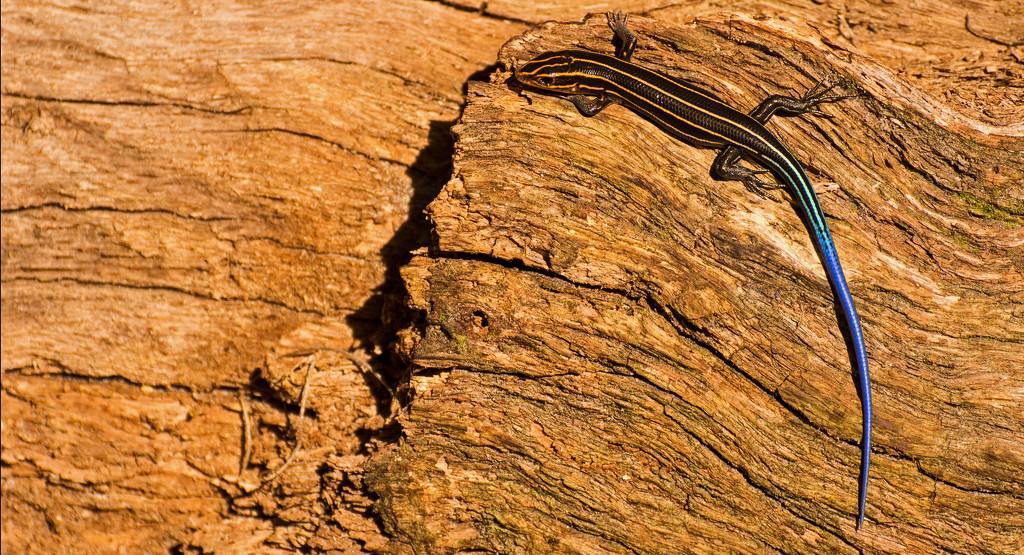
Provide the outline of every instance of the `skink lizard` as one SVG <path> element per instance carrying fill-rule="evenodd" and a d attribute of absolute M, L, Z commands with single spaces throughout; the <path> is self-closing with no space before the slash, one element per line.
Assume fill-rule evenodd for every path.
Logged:
<path fill-rule="evenodd" d="M 858 317 L 826 219 L 810 181 L 796 157 L 763 125 L 777 112 L 789 115 L 811 114 L 827 116 L 814 107 L 820 103 L 841 100 L 849 96 L 828 93 L 831 87 L 814 86 L 802 99 L 775 95 L 768 98 L 748 115 L 729 106 L 714 94 L 691 83 L 656 72 L 630 62 L 638 37 L 627 27 L 627 15 L 620 13 L 608 13 L 608 22 L 619 42 L 614 56 L 574 49 L 544 53 L 515 69 L 515 78 L 525 86 L 564 94 L 584 116 L 593 116 L 612 103 L 619 102 L 676 138 L 698 147 L 723 149 L 712 164 L 711 173 L 717 180 L 740 180 L 751 191 L 767 199 L 766 188 L 787 187 L 799 204 L 849 332 L 854 354 L 855 374 L 862 401 L 863 421 L 862 452 L 859 487 L 857 529 L 863 525 L 871 450 L 871 388 L 864 340 Z M 752 158 L 773 173 L 781 184 L 767 184 L 756 177 L 759 172 L 738 164 L 742 156 Z"/>

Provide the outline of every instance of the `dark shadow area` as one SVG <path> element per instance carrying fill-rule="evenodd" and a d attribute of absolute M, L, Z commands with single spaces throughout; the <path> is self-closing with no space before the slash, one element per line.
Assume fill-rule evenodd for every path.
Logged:
<path fill-rule="evenodd" d="M 461 117 L 461 112 L 455 119 L 446 121 L 431 121 L 427 143 L 407 171 L 412 183 L 412 195 L 409 202 L 408 217 L 382 249 L 381 255 L 385 268 L 384 280 L 374 290 L 370 299 L 347 319 L 356 340 L 360 342 L 372 368 L 387 382 L 387 387 L 382 387 L 373 376 L 366 376 L 367 380 L 378 394 L 379 407 L 382 415 L 388 415 L 392 405 L 391 392 L 395 392 L 399 405 L 409 403 L 407 384 L 411 373 L 408 357 L 411 353 L 399 353 L 395 347 L 399 331 L 410 328 L 422 329 L 425 317 L 409 307 L 407 293 L 399 271 L 409 263 L 415 250 L 434 245 L 431 225 L 424 212 L 427 205 L 434 200 L 450 178 L 453 170 L 454 142 L 451 129 Z M 486 81 L 498 65 L 491 65 L 472 74 L 462 86 L 464 96 L 471 81 Z M 396 440 L 400 431 L 397 425 L 388 425 L 383 432 L 387 437 L 376 436 L 379 441 Z"/>
<path fill-rule="evenodd" d="M 374 289 L 371 297 L 355 312 L 346 319 L 353 331 L 353 336 L 362 346 L 371 366 L 396 394 L 403 405 L 409 400 L 402 398 L 409 376 L 406 358 L 395 352 L 394 346 L 399 330 L 418 325 L 423 318 L 408 306 L 407 295 L 400 273 L 401 268 L 410 262 L 414 250 L 432 245 L 431 227 L 424 213 L 426 206 L 434 199 L 451 176 L 454 142 L 450 132 L 456 121 L 431 121 L 427 144 L 407 171 L 412 181 L 412 195 L 410 199 L 408 217 L 381 250 L 381 257 L 385 267 L 384 280 Z M 387 415 L 391 404 L 390 392 L 379 384 L 373 376 L 366 376 L 367 381 L 379 393 L 378 402 L 382 414 Z"/>
<path fill-rule="evenodd" d="M 382 248 L 380 254 L 385 269 L 383 281 L 375 287 L 370 298 L 346 320 L 361 351 L 376 376 L 364 372 L 364 377 L 377 399 L 378 413 L 387 420 L 382 428 L 366 428 L 355 431 L 361 445 L 359 454 L 369 455 L 398 443 L 402 433 L 401 424 L 395 416 L 412 401 L 412 393 L 408 385 L 414 369 L 411 362 L 412 353 L 399 341 L 402 330 L 418 331 L 421 336 L 426 324 L 426 314 L 410 307 L 408 294 L 401 276 L 401 269 L 412 260 L 414 251 L 436 245 L 432 227 L 423 210 L 434 200 L 451 177 L 453 172 L 454 142 L 451 130 L 462 115 L 462 110 L 453 120 L 430 122 L 427 142 L 407 171 L 412 187 L 407 219 Z M 369 489 L 361 474 L 356 481 L 347 476 L 323 476 L 323 488 L 352 494 L 356 492 L 377 503 L 378 495 Z M 492 65 L 471 75 L 463 85 L 464 99 L 470 81 L 487 80 L 497 66 Z M 381 516 L 372 509 L 366 509 L 364 515 L 374 521 L 382 531 L 387 529 Z M 324 507 L 330 513 L 338 507 Z"/>

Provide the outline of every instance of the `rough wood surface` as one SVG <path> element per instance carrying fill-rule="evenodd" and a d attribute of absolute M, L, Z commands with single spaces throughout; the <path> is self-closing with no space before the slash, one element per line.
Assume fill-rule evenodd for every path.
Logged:
<path fill-rule="evenodd" d="M 3 3 L 2 14 L 2 546 L 4 553 L 105 552 L 502 552 L 747 551 L 1008 551 L 1020 503 L 1021 375 L 1008 365 L 1021 335 L 1020 138 L 1023 98 L 1018 2 L 659 2 L 358 0 L 341 3 Z M 844 76 L 866 96 L 828 109 L 835 119 L 773 122 L 818 182 L 840 185 L 823 197 L 868 330 L 880 398 L 878 463 L 865 535 L 850 533 L 858 418 L 842 344 L 818 262 L 788 202 L 755 202 L 737 184 L 710 182 L 706 167 L 714 154 L 671 143 L 623 109 L 583 121 L 565 102 L 507 87 L 503 71 L 489 78 L 500 45 L 545 19 L 572 21 L 611 8 L 650 13 L 662 22 L 641 21 L 643 62 L 701 80 L 744 107 L 773 91 L 801 92 L 814 78 Z M 606 50 L 608 31 L 597 21 L 538 29 L 506 46 L 500 62 L 570 42 Z M 456 179 L 438 196 L 453 164 L 449 129 L 462 112 Z M 388 386 L 405 402 L 399 429 Z M 433 230 L 420 211 L 433 198 Z"/>
<path fill-rule="evenodd" d="M 895 74 L 867 57 L 807 38 L 790 25 L 735 17 L 674 26 L 634 17 L 639 62 L 706 85 L 721 96 L 750 107 L 769 94 L 799 95 L 819 81 L 836 82 L 859 97 L 823 108 L 832 118 L 801 118 L 772 122 L 817 183 L 825 184 L 821 195 L 864 325 L 874 385 L 875 450 L 864 530 L 854 531 L 861 417 L 846 347 L 821 264 L 788 197 L 763 202 L 738 183 L 713 182 L 707 170 L 716 153 L 678 144 L 623 107 L 584 119 L 568 101 L 518 89 L 506 70 L 470 87 L 466 109 L 457 127 L 455 175 L 427 209 L 437 236 L 436 251 L 413 260 L 403 273 L 414 304 L 425 313 L 425 329 L 415 351 L 414 400 L 401 421 L 408 440 L 376 461 L 371 485 L 388 503 L 384 519 L 417 550 L 602 553 L 747 552 L 1010 552 L 1020 547 L 1024 508 L 1021 346 L 1024 342 L 1024 127 L 1019 105 L 1012 121 L 988 123 L 963 115 L 906 86 Z M 510 41 L 498 56 L 504 67 L 565 44 L 608 52 L 611 32 L 600 15 L 580 24 L 546 24 Z"/>
<path fill-rule="evenodd" d="M 361 465 L 390 412 L 385 389 L 332 349 L 357 349 L 359 359 L 377 358 L 384 374 L 389 364 L 377 334 L 381 308 L 394 293 L 398 267 L 428 237 L 420 211 L 449 175 L 451 159 L 448 129 L 460 112 L 465 80 L 491 63 L 500 44 L 525 28 L 433 3 L 415 1 L 323 3 L 210 3 L 194 6 L 155 1 L 70 5 L 30 2 L 3 2 L 3 289 L 3 552 L 19 553 L 198 550 L 369 550 L 385 543 L 361 483 Z M 304 382 L 306 356 L 284 356 L 319 347 L 307 414 L 300 420 L 296 384 Z M 254 487 L 283 464 L 294 444 L 302 420 L 303 447 L 285 472 L 261 490 Z M 250 452 L 247 468 L 238 471 L 246 446 Z"/>

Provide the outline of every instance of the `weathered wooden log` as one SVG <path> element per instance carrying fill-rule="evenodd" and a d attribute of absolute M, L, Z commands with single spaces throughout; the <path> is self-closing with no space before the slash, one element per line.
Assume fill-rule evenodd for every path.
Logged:
<path fill-rule="evenodd" d="M 609 52 L 611 34 L 602 14 L 578 24 L 547 23 L 507 43 L 498 57 L 505 68 L 486 83 L 471 83 L 467 107 L 457 127 L 455 175 L 428 209 L 438 244 L 402 270 L 413 304 L 424 314 L 414 352 L 413 399 L 401 420 L 407 440 L 376 459 L 371 481 L 390 531 L 419 552 L 473 551 L 606 553 L 889 551 L 1007 552 L 1019 545 L 1024 524 L 1024 370 L 1024 275 L 1024 124 L 985 124 L 938 104 L 871 59 L 809 39 L 783 24 L 724 17 L 677 26 L 634 17 L 630 26 L 641 35 L 634 61 L 699 83 L 740 106 L 751 108 L 769 94 L 800 95 L 817 82 L 836 83 L 858 97 L 823 108 L 832 118 L 776 118 L 771 124 L 816 181 L 863 322 L 874 384 L 875 445 L 865 528 L 854 531 L 861 417 L 847 348 L 821 264 L 787 194 L 763 201 L 738 183 L 713 181 L 707 170 L 716 153 L 678 143 L 622 106 L 587 119 L 565 100 L 517 88 L 506 69 L 543 51 L 572 45 Z"/>
<path fill-rule="evenodd" d="M 1019 331 L 1019 164 L 998 159 L 1019 155 L 1022 106 L 1019 6 L 1012 2 L 810 3 L 736 0 L 728 9 L 750 15 L 726 31 L 720 3 L 481 0 L 356 0 L 340 3 L 29 2 L 4 2 L 2 14 L 2 551 L 6 552 L 445 552 L 472 545 L 491 551 L 812 551 L 850 542 L 878 551 L 1007 552 L 1020 502 L 1019 465 L 1019 374 L 1004 369 Z M 827 109 L 837 118 L 772 122 L 818 181 L 867 323 L 883 411 L 866 537 L 850 533 L 858 416 L 841 340 L 818 263 L 784 193 L 767 203 L 706 177 L 712 154 L 674 143 L 618 107 L 587 121 L 563 101 L 506 87 L 502 73 L 488 84 L 466 83 L 489 72 L 501 43 L 544 19 L 571 21 L 610 8 L 650 12 L 664 24 L 636 21 L 647 63 L 704 82 L 740 106 L 750 107 L 771 92 L 802 92 L 815 78 L 845 76 L 868 95 Z M 392 364 L 389 326 L 407 326 L 398 269 L 423 245 L 435 245 L 402 270 L 423 320 L 397 338 L 416 371 L 401 444 L 370 467 L 380 518 L 373 513 L 363 463 L 399 427 L 385 425 L 395 405 L 374 372 L 394 388 L 408 369 Z M 608 49 L 602 22 L 544 28 L 502 55 L 504 61 L 572 43 Z M 435 239 L 420 212 L 448 178 L 453 151 L 448 131 L 465 106 L 456 179 L 434 206 Z M 695 32 L 693 45 L 722 46 L 723 51 L 672 51 Z M 751 532 L 759 518 L 776 512 L 782 524 Z M 432 415 L 458 402 L 463 413 Z"/>
<path fill-rule="evenodd" d="M 526 27 L 435 3 L 412 0 L 187 5 L 157 2 L 3 3 L 2 190 L 3 226 L 3 469 L 3 553 L 267 552 L 308 549 L 369 551 L 385 543 L 360 480 L 361 462 L 388 415 L 385 389 L 334 349 L 355 349 L 363 360 L 385 350 L 374 342 L 383 304 L 398 284 L 397 266 L 430 237 L 420 212 L 450 173 L 451 149 L 447 131 L 461 110 L 464 81 L 491 63 L 500 44 Z M 298 414 L 307 358 L 288 353 L 316 352 L 305 415 Z"/>

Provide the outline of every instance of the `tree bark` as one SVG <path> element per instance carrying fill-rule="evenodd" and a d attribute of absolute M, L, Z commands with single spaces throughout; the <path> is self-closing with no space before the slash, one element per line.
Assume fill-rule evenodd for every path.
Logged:
<path fill-rule="evenodd" d="M 1022 339 L 1022 111 L 1020 6 L 1006 2 L 881 4 L 733 2 L 724 16 L 719 4 L 474 1 L 358 0 L 342 4 L 4 3 L 2 18 L 2 549 L 5 553 L 116 552 L 338 553 L 791 551 L 1012 552 L 1021 520 L 1022 379 L 1015 356 Z M 610 52 L 604 19 L 526 29 L 545 20 L 574 21 L 612 7 L 657 17 L 631 19 L 641 38 L 637 61 L 700 83 L 747 110 L 772 93 L 801 94 L 818 79 L 834 80 L 859 97 L 824 108 L 832 117 L 772 121 L 818 185 L 867 332 L 875 390 L 876 438 L 867 527 L 853 532 L 860 417 L 845 345 L 819 262 L 785 192 L 766 202 L 707 174 L 714 153 L 675 142 L 622 107 L 586 120 L 567 102 L 507 84 L 510 62 L 568 44 Z"/>

